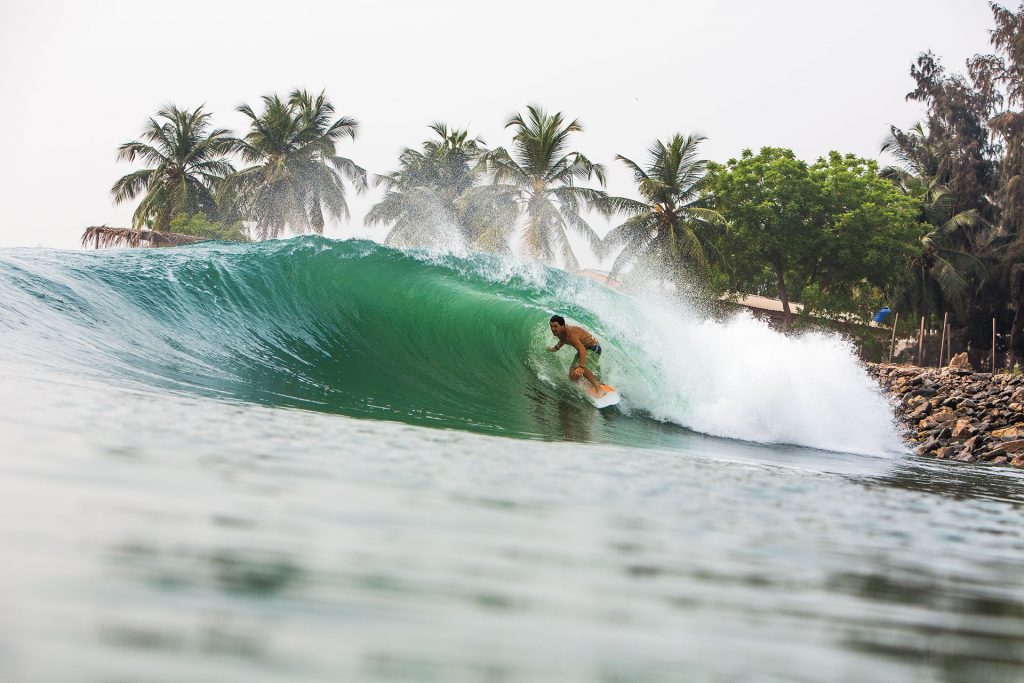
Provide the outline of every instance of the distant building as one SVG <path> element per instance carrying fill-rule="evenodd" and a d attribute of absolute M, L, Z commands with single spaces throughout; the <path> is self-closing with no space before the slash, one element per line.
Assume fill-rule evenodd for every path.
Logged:
<path fill-rule="evenodd" d="M 756 317 L 767 321 L 774 325 L 781 327 L 784 321 L 784 312 L 782 300 L 751 294 L 726 294 L 719 299 L 724 303 L 747 309 Z M 789 302 L 790 311 L 794 317 L 802 313 L 805 305 L 794 302 Z"/>

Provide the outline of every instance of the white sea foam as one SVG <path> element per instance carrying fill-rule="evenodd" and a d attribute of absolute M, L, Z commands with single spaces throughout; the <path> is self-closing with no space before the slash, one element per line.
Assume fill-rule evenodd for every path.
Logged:
<path fill-rule="evenodd" d="M 748 314 L 737 314 L 721 322 L 664 300 L 654 291 L 640 298 L 620 296 L 596 285 L 575 288 L 567 293 L 599 318 L 604 348 L 602 366 L 608 380 L 620 390 L 627 410 L 641 410 L 656 418 L 708 434 L 766 443 L 785 443 L 846 452 L 877 454 L 902 450 L 891 406 L 856 358 L 852 344 L 838 335 L 818 333 L 784 335 Z"/>

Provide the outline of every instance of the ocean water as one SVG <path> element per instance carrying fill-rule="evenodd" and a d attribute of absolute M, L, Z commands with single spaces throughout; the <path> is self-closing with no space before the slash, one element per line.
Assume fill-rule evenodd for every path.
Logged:
<path fill-rule="evenodd" d="M 929 463 L 910 456 L 898 440 L 889 407 L 841 339 L 820 335 L 785 338 L 748 317 L 716 322 L 648 295 L 629 297 L 560 271 L 489 255 L 401 252 L 368 242 L 304 238 L 253 245 L 209 244 L 177 249 L 91 252 L 0 250 L 0 681 L 1020 681 L 1024 677 L 1024 477 L 1016 470 Z M 596 412 L 564 379 L 571 353 L 548 354 L 547 318 L 557 311 L 595 331 L 603 345 L 602 372 L 625 398 L 617 409 Z"/>

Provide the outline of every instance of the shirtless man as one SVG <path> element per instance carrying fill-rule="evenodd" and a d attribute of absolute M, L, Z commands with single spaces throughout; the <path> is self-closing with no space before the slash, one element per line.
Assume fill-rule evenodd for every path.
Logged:
<path fill-rule="evenodd" d="M 561 315 L 553 315 L 550 319 L 550 327 L 552 334 L 558 338 L 559 342 L 553 347 L 548 347 L 547 352 L 557 352 L 563 345 L 568 344 L 576 349 L 577 353 L 569 371 L 569 379 L 575 381 L 584 378 L 591 384 L 599 397 L 606 393 L 597 378 L 586 366 L 587 361 L 591 360 L 591 367 L 596 368 L 600 359 L 601 347 L 597 339 L 585 329 L 577 326 L 568 326 Z"/>

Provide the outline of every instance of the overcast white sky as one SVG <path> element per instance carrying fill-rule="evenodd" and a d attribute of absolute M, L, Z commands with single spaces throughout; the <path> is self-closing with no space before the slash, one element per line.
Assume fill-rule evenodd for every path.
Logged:
<path fill-rule="evenodd" d="M 502 123 L 525 104 L 534 103 L 580 118 L 586 131 L 576 139 L 577 149 L 610 166 L 609 191 L 632 195 L 629 173 L 611 161 L 616 152 L 640 161 L 651 141 L 679 132 L 705 134 L 704 157 L 724 161 L 746 147 L 783 146 L 810 160 L 833 149 L 875 158 L 889 123 L 907 127 L 922 115 L 919 105 L 903 101 L 912 84 L 907 70 L 918 53 L 931 48 L 950 69 L 960 70 L 966 57 L 987 50 L 991 14 L 984 0 L 750 0 L 687 2 L 462 2 L 191 1 L 106 1 L 0 0 L 0 117 L 4 158 L 0 164 L 0 246 L 76 247 L 83 227 L 90 225 L 128 226 L 134 206 L 111 204 L 109 187 L 132 167 L 114 163 L 116 146 L 137 136 L 147 117 L 166 101 L 189 107 L 206 102 L 218 125 L 243 132 L 244 121 L 234 108 L 264 94 L 301 87 L 326 90 L 340 112 L 359 119 L 360 136 L 340 151 L 373 172 L 390 171 L 401 148 L 427 138 L 426 124 L 439 119 L 479 134 L 492 146 L 510 142 Z M 352 221 L 329 234 L 372 236 L 360 223 L 370 198 L 355 201 Z"/>

